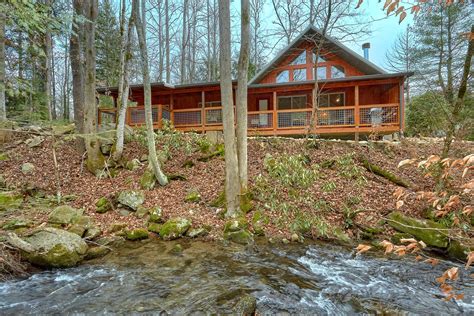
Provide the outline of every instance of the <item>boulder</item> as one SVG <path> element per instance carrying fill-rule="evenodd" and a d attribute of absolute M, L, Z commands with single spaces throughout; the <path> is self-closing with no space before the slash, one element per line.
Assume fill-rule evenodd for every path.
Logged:
<path fill-rule="evenodd" d="M 60 125 L 52 126 L 52 130 L 54 134 L 59 136 L 61 135 L 70 134 L 74 132 L 75 130 L 75 125 L 73 122 L 72 124 L 64 125 Z"/>
<path fill-rule="evenodd" d="M 102 197 L 95 203 L 96 207 L 96 212 L 99 213 L 105 213 L 110 210 L 112 209 L 112 205 L 111 201 L 107 198 L 106 197 Z"/>
<path fill-rule="evenodd" d="M 204 227 L 199 227 L 201 228 L 191 228 L 187 231 L 186 236 L 192 238 L 202 237 L 206 236 L 209 232 L 209 230 L 208 229 Z"/>
<path fill-rule="evenodd" d="M 244 217 L 233 219 L 227 222 L 224 227 L 224 239 L 240 244 L 245 245 L 253 243 L 254 239 L 253 240 L 253 235 L 248 229 L 248 224 Z"/>
<path fill-rule="evenodd" d="M 148 232 L 146 229 L 140 228 L 136 228 L 138 229 L 129 230 L 125 231 L 125 238 L 128 240 L 134 241 L 139 240 L 146 239 L 150 236 L 148 236 Z"/>
<path fill-rule="evenodd" d="M 7 211 L 11 210 L 16 209 L 22 204 L 23 200 L 23 196 L 20 194 L 16 192 L 12 191 L 6 191 L 4 192 L 0 191 L 0 211 Z"/>
<path fill-rule="evenodd" d="M 32 148 L 40 146 L 44 141 L 44 137 L 40 136 L 36 136 L 30 139 L 25 140 L 25 144 L 29 147 Z"/>
<path fill-rule="evenodd" d="M 135 211 L 136 211 L 138 207 L 144 203 L 145 197 L 143 193 L 139 191 L 127 190 L 129 191 L 124 191 L 120 192 L 117 199 L 119 203 L 126 206 Z"/>
<path fill-rule="evenodd" d="M 165 240 L 171 240 L 176 239 L 184 235 L 191 225 L 191 221 L 188 220 L 183 218 L 174 218 L 176 219 L 172 219 L 168 220 L 165 224 L 164 223 L 160 230 L 160 237 L 161 237 Z"/>
<path fill-rule="evenodd" d="M 92 226 L 88 228 L 83 237 L 88 240 L 92 240 L 98 237 L 102 234 L 102 230 L 96 225 L 92 225 Z"/>
<path fill-rule="evenodd" d="M 468 254 L 472 251 L 474 251 L 474 243 L 472 240 L 471 243 L 461 242 L 457 240 L 451 240 L 448 249 L 448 254 L 450 258 L 459 260 L 464 261 L 468 260 L 467 259 Z"/>
<path fill-rule="evenodd" d="M 236 304 L 234 308 L 234 311 L 235 315 L 254 315 L 256 310 L 257 303 L 256 298 L 249 294 L 244 294 L 239 300 Z"/>
<path fill-rule="evenodd" d="M 440 224 L 430 220 L 422 219 L 417 219 L 406 216 L 400 212 L 396 211 L 389 214 L 388 219 L 388 224 L 398 231 L 405 233 L 410 234 L 417 240 L 421 240 L 426 243 L 426 245 L 435 247 L 444 248 L 448 247 L 448 239 L 447 234 L 440 230 L 446 228 Z"/>
<path fill-rule="evenodd" d="M 112 223 L 109 229 L 109 232 L 112 233 L 118 232 L 123 230 L 123 229 L 127 227 L 127 225 L 126 223 L 122 223 L 116 222 L 117 223 Z"/>
<path fill-rule="evenodd" d="M 142 206 L 139 206 L 134 214 L 136 217 L 141 218 L 145 217 L 148 213 L 149 215 L 149 209 Z"/>
<path fill-rule="evenodd" d="M 35 166 L 31 163 L 24 163 L 23 165 L 22 163 L 21 170 L 23 174 L 28 174 L 32 173 L 35 169 Z"/>
<path fill-rule="evenodd" d="M 159 234 L 161 229 L 162 225 L 157 223 L 151 222 L 149 222 L 147 228 L 147 230 L 154 233 Z"/>
<path fill-rule="evenodd" d="M 144 172 L 139 181 L 140 182 L 140 186 L 142 189 L 149 190 L 153 189 L 156 183 L 156 179 L 154 174 L 153 171 L 148 168 L 144 171 Z"/>
<path fill-rule="evenodd" d="M 98 246 L 96 247 L 92 247 L 88 249 L 85 256 L 85 260 L 90 260 L 102 257 L 108 254 L 111 250 L 111 248 L 104 246 Z"/>
<path fill-rule="evenodd" d="M 149 210 L 149 222 L 160 223 L 162 222 L 162 217 L 163 213 L 161 208 L 157 206 Z"/>
<path fill-rule="evenodd" d="M 22 219 L 12 219 L 14 220 L 7 221 L 7 222 L 3 224 L 2 229 L 7 230 L 13 230 L 21 228 L 27 228 L 32 226 L 32 222 Z"/>
<path fill-rule="evenodd" d="M 68 205 L 63 205 L 55 208 L 49 215 L 48 222 L 54 224 L 61 224 L 63 225 L 72 223 L 81 216 L 82 216 L 83 212 L 82 210 L 79 210 L 72 207 Z"/>
<path fill-rule="evenodd" d="M 63 268 L 75 266 L 83 259 L 88 249 L 87 245 L 78 235 L 56 228 L 47 227 L 36 231 L 30 235 L 24 238 L 19 238 L 16 234 L 10 233 L 7 238 L 8 242 L 13 246 L 21 250 L 23 257 L 31 263 L 42 267 L 51 268 Z"/>
<path fill-rule="evenodd" d="M 91 217 L 87 216 L 80 216 L 75 218 L 74 218 L 72 222 L 73 224 L 68 230 L 68 231 L 76 234 L 81 237 L 83 237 L 88 229 L 90 229 L 93 225 L 93 221 Z"/>

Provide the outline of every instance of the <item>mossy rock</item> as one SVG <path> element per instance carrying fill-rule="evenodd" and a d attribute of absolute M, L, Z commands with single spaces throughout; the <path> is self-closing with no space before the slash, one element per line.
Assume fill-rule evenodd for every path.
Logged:
<path fill-rule="evenodd" d="M 383 228 L 377 227 L 360 226 L 361 232 L 361 236 L 363 239 L 367 239 L 369 240 L 373 239 L 378 235 L 383 232 Z"/>
<path fill-rule="evenodd" d="M 112 204 L 110 200 L 106 197 L 102 197 L 95 203 L 96 207 L 96 212 L 99 213 L 105 213 L 110 210 L 112 209 Z"/>
<path fill-rule="evenodd" d="M 33 225 L 32 222 L 24 219 L 12 219 L 14 220 L 7 221 L 7 222 L 3 224 L 2 229 L 7 230 L 15 230 L 21 228 L 28 228 L 32 226 Z"/>
<path fill-rule="evenodd" d="M 80 217 L 76 217 L 73 221 L 73 225 L 67 230 L 80 236 L 81 237 L 83 237 L 86 232 L 89 228 L 93 226 L 93 221 L 91 217 L 87 216 L 78 216 Z"/>
<path fill-rule="evenodd" d="M 125 231 L 125 238 L 128 240 L 134 241 L 146 239 L 149 237 L 148 232 L 146 229 L 140 228 L 136 228 L 138 229 L 129 230 Z"/>
<path fill-rule="evenodd" d="M 88 249 L 85 256 L 85 260 L 90 260 L 103 257 L 108 254 L 111 250 L 109 247 L 102 246 L 98 246 L 96 247 L 92 247 Z"/>
<path fill-rule="evenodd" d="M 414 236 L 410 234 L 406 233 L 401 233 L 397 232 L 392 235 L 390 239 L 392 243 L 397 245 L 401 244 L 401 239 L 407 239 L 414 238 Z"/>
<path fill-rule="evenodd" d="M 240 229 L 242 230 L 234 231 L 229 231 L 224 233 L 224 239 L 231 241 L 238 244 L 245 245 L 250 244 L 254 242 L 253 235 L 249 230 L 245 229 Z"/>
<path fill-rule="evenodd" d="M 236 232 L 244 229 L 248 229 L 248 224 L 245 218 L 243 217 L 237 217 L 239 218 L 232 219 L 226 222 L 224 228 L 224 233 L 232 232 Z"/>
<path fill-rule="evenodd" d="M 180 244 L 175 244 L 170 251 L 171 254 L 173 254 L 177 255 L 182 253 L 183 251 L 183 246 Z"/>
<path fill-rule="evenodd" d="M 83 237 L 88 240 L 92 240 L 98 237 L 102 234 L 102 230 L 96 225 L 93 225 L 88 228 Z"/>
<path fill-rule="evenodd" d="M 165 223 L 163 225 L 160 230 L 160 237 L 164 239 L 165 240 L 171 240 L 176 239 L 184 235 L 186 232 L 191 226 L 191 221 L 188 220 L 183 218 L 175 218 L 169 220 Z"/>
<path fill-rule="evenodd" d="M 201 196 L 198 191 L 193 190 L 188 193 L 185 198 L 185 202 L 192 203 L 196 203 L 200 201 L 201 200 Z"/>
<path fill-rule="evenodd" d="M 139 191 L 130 190 L 126 190 L 119 193 L 117 200 L 121 205 L 124 205 L 135 211 L 138 207 L 144 203 L 145 199 L 145 197 L 143 193 Z"/>
<path fill-rule="evenodd" d="M 263 236 L 265 235 L 264 228 L 264 224 L 268 224 L 269 220 L 268 217 L 264 216 L 262 212 L 261 211 L 257 211 L 253 214 L 252 219 L 252 227 L 255 235 L 259 236 Z"/>
<path fill-rule="evenodd" d="M 112 233 L 118 232 L 121 231 L 127 227 L 127 223 L 112 223 L 109 229 L 109 232 Z"/>
<path fill-rule="evenodd" d="M 128 170 L 133 171 L 137 169 L 141 166 L 141 164 L 140 160 L 135 158 L 130 161 L 127 161 L 125 165 L 125 168 Z"/>
<path fill-rule="evenodd" d="M 472 251 L 474 251 L 474 244 L 472 241 L 471 244 L 465 243 L 455 240 L 451 240 L 449 244 L 448 250 L 448 254 L 450 258 L 459 260 L 464 261 L 468 260 L 467 259 L 468 254 Z"/>
<path fill-rule="evenodd" d="M 406 216 L 400 212 L 391 212 L 388 217 L 388 224 L 398 231 L 410 234 L 414 236 L 417 240 L 421 240 L 430 246 L 442 248 L 448 247 L 448 236 L 443 232 L 444 226 L 440 224 L 430 220 L 422 219 L 417 219 Z"/>
<path fill-rule="evenodd" d="M 149 215 L 149 209 L 142 206 L 139 206 L 134 214 L 137 218 L 141 218 L 145 217 L 148 213 Z"/>
<path fill-rule="evenodd" d="M 161 208 L 157 206 L 156 206 L 149 210 L 149 222 L 160 223 L 164 220 L 162 220 L 163 213 Z"/>
<path fill-rule="evenodd" d="M 254 315 L 256 311 L 257 303 L 256 298 L 249 294 L 244 294 L 246 295 L 242 296 L 236 304 L 234 308 L 234 314 L 237 315 Z"/>
<path fill-rule="evenodd" d="M 48 222 L 54 224 L 59 224 L 64 225 L 73 223 L 76 220 L 83 214 L 83 211 L 81 210 L 76 209 L 68 205 L 64 205 L 56 207 L 51 213 L 50 213 L 48 218 Z"/>
<path fill-rule="evenodd" d="M 106 161 L 104 156 L 101 151 L 100 153 L 100 147 L 99 150 L 95 152 L 95 157 L 88 157 L 86 161 L 86 169 L 97 177 L 99 177 L 104 168 Z"/>
<path fill-rule="evenodd" d="M 147 230 L 154 233 L 159 234 L 161 229 L 162 225 L 157 223 L 151 222 L 149 222 L 147 228 Z"/>
<path fill-rule="evenodd" d="M 141 188 L 146 190 L 150 190 L 154 188 L 156 184 L 156 179 L 154 174 L 153 171 L 148 168 L 144 171 L 144 172 L 140 179 L 140 186 Z"/>
<path fill-rule="evenodd" d="M 336 227 L 333 231 L 333 235 L 336 240 L 339 244 L 346 245 L 350 244 L 351 243 L 351 239 L 350 238 L 340 227 Z"/>
<path fill-rule="evenodd" d="M 0 192 L 0 211 L 8 211 L 16 209 L 18 209 L 21 205 L 23 201 L 23 196 L 19 193 L 12 191 L 7 191 L 5 192 Z"/>
<path fill-rule="evenodd" d="M 209 230 L 207 228 L 203 227 L 198 227 L 200 228 L 191 228 L 187 231 L 186 236 L 190 238 L 204 237 L 205 236 L 209 233 Z"/>
<path fill-rule="evenodd" d="M 240 209 L 243 214 L 245 214 L 249 212 L 254 208 L 253 199 L 253 195 L 251 192 L 247 192 L 247 193 L 240 195 Z M 216 199 L 212 201 L 209 205 L 212 207 L 222 208 L 226 209 L 226 200 L 225 191 L 221 191 Z"/>
<path fill-rule="evenodd" d="M 31 163 L 24 163 L 23 165 L 22 163 L 21 169 L 22 173 L 26 175 L 26 174 L 30 174 L 31 173 L 35 170 L 35 166 Z"/>

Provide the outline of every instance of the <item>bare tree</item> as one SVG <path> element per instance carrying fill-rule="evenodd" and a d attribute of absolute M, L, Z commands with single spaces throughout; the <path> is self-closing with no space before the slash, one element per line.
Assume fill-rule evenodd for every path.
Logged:
<path fill-rule="evenodd" d="M 225 152 L 225 167 L 226 173 L 225 190 L 227 206 L 226 217 L 237 217 L 240 213 L 240 201 L 239 196 L 240 188 L 239 181 L 238 162 L 235 130 L 234 125 L 234 116 L 232 78 L 231 73 L 231 40 L 230 17 L 230 2 L 227 0 L 219 0 L 219 23 L 220 45 L 220 77 L 221 99 L 223 115 L 223 121 Z"/>
<path fill-rule="evenodd" d="M 51 31 L 47 28 L 44 35 L 44 54 L 45 52 L 44 61 L 44 70 L 43 68 L 45 80 L 44 85 L 44 91 L 46 99 L 46 104 L 48 115 L 49 120 L 53 120 L 52 98 L 51 94 L 52 86 L 52 36 Z M 51 11 L 51 0 L 45 0 L 44 3 L 48 10 Z"/>
<path fill-rule="evenodd" d="M 250 50 L 251 58 L 251 62 L 253 69 L 251 69 L 254 74 L 261 70 L 266 58 L 264 51 L 267 47 L 267 38 L 263 31 L 263 26 L 262 21 L 266 0 L 250 0 L 250 4 L 251 8 L 250 12 L 251 36 L 251 45 Z"/>
<path fill-rule="evenodd" d="M 237 140 L 238 162 L 239 176 L 241 193 L 246 191 L 248 186 L 247 161 L 247 111 L 247 89 L 250 45 L 250 5 L 249 0 L 241 0 L 241 42 L 238 66 L 238 80 L 236 104 L 237 122 L 237 128 L 236 132 Z"/>
<path fill-rule="evenodd" d="M 162 172 L 160 164 L 157 157 L 155 139 L 155 135 L 153 129 L 153 122 L 151 100 L 151 88 L 149 72 L 148 57 L 146 38 L 145 0 L 137 1 L 133 1 L 133 12 L 135 25 L 138 37 L 141 56 L 141 60 L 143 76 L 144 97 L 145 113 L 145 117 L 147 132 L 147 137 L 149 156 L 148 160 L 154 174 L 160 185 L 164 185 L 168 184 L 168 180 L 165 174 Z"/>
<path fill-rule="evenodd" d="M 134 23 L 133 19 L 135 15 L 131 14 L 130 15 L 127 28 L 127 32 L 125 32 L 125 28 L 126 0 L 122 0 L 122 4 L 120 24 L 121 42 L 120 63 L 121 67 L 118 91 L 118 100 L 119 114 L 117 123 L 116 134 L 117 139 L 114 153 L 113 154 L 113 159 L 117 161 L 121 159 L 124 143 L 124 135 L 126 115 L 128 103 L 129 89 L 129 62 L 131 58 L 131 39 Z"/>
<path fill-rule="evenodd" d="M 186 73 L 186 60 L 187 56 L 186 51 L 188 40 L 188 22 L 189 0 L 184 0 L 183 3 L 183 9 L 182 27 L 182 31 L 181 50 L 180 55 L 181 53 L 180 77 L 180 81 L 181 83 L 185 83 L 187 78 Z"/>
<path fill-rule="evenodd" d="M 285 41 L 285 45 L 288 45 L 291 41 L 300 31 L 305 22 L 305 16 L 302 9 L 304 2 L 303 0 L 271 0 L 274 10 L 276 16 L 276 20 L 272 23 L 276 24 L 275 35 L 277 38 L 277 44 L 284 39 Z"/>
<path fill-rule="evenodd" d="M 171 82 L 171 76 L 170 55 L 170 28 L 169 9 L 170 11 L 169 4 L 169 0 L 165 0 L 165 29 L 166 27 L 165 34 L 165 52 L 166 60 L 165 64 L 166 72 L 166 82 L 169 83 Z"/>
<path fill-rule="evenodd" d="M 4 121 L 7 119 L 6 112 L 5 92 L 6 88 L 5 63 L 5 32 L 6 16 L 5 12 L 0 12 L 0 121 Z"/>

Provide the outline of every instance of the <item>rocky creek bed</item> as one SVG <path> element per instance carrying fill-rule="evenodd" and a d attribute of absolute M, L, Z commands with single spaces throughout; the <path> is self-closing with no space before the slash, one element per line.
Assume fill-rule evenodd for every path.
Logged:
<path fill-rule="evenodd" d="M 255 303 L 257 314 L 289 313 L 294 314 L 395 314 L 407 312 L 417 314 L 474 314 L 474 283 L 466 271 L 461 271 L 460 278 L 455 284 L 456 288 L 465 295 L 464 300 L 446 302 L 434 280 L 451 264 L 442 262 L 434 267 L 426 263 L 415 262 L 412 257 L 389 259 L 370 254 L 356 255 L 352 249 L 325 243 L 312 243 L 282 245 L 268 244 L 259 240 L 251 247 L 229 244 L 183 240 L 165 242 L 154 239 L 140 242 L 125 242 L 104 257 L 95 259 L 75 268 L 45 271 L 26 278 L 0 283 L 0 313 L 4 315 L 32 314 L 151 313 L 167 312 L 174 315 L 193 314 L 236 313 Z"/>

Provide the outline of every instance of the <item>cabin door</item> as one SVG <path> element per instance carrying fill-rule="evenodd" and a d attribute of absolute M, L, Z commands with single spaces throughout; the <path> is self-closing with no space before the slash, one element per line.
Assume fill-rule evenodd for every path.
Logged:
<path fill-rule="evenodd" d="M 268 106 L 269 100 L 267 99 L 260 99 L 258 102 L 258 110 L 261 111 L 268 111 Z M 259 125 L 263 127 L 266 126 L 268 126 L 268 114 L 266 113 L 264 114 L 260 114 L 259 117 Z"/>

